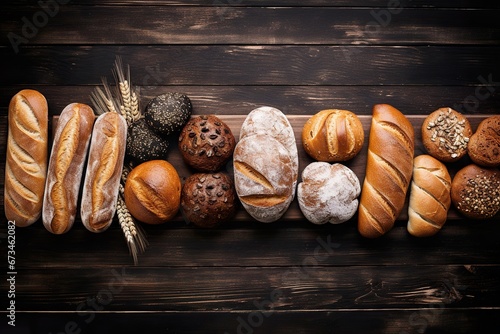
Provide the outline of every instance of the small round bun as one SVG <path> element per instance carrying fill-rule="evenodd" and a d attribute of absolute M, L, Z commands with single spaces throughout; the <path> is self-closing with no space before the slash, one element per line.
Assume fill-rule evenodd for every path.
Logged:
<path fill-rule="evenodd" d="M 361 190 L 359 180 L 353 171 L 347 167 L 339 163 L 332 164 L 325 162 L 314 162 L 307 165 L 302 174 L 302 181 L 298 186 L 297 196 L 300 208 L 306 219 L 315 224 L 324 224 L 328 222 L 333 224 L 337 224 L 345 222 L 352 218 L 358 207 L 358 199 Z"/>
<path fill-rule="evenodd" d="M 227 222 L 234 216 L 235 212 L 236 195 L 233 181 L 226 173 L 195 173 L 188 177 L 183 185 L 181 197 L 181 207 L 184 217 L 190 222 L 199 227 L 208 228 L 216 227 Z"/>
<path fill-rule="evenodd" d="M 183 128 L 179 136 L 179 149 L 185 162 L 190 166 L 195 169 L 202 172 L 214 172 L 219 170 L 231 159 L 235 146 L 235 139 L 229 127 L 215 115 L 203 115 L 191 118 Z"/>
<path fill-rule="evenodd" d="M 147 124 L 156 132 L 162 135 L 167 136 L 181 129 L 190 118 L 192 111 L 192 105 L 190 99 L 184 94 L 173 92 L 169 92 L 157 96 L 150 101 L 147 106 L 144 115 Z"/>
<path fill-rule="evenodd" d="M 473 132 L 470 124 L 467 118 L 462 114 L 448 107 L 444 107 L 436 110 L 426 117 L 422 125 L 421 131 L 422 137 L 422 142 L 429 155 L 443 162 L 451 162 L 456 161 L 466 155 L 467 151 L 468 142 Z"/>
<path fill-rule="evenodd" d="M 172 219 L 177 213 L 180 207 L 181 183 L 179 176 L 175 168 L 168 162 L 164 160 L 153 160 L 142 163 L 131 170 L 127 178 L 124 191 L 125 202 L 132 216 L 142 222 L 149 224 L 159 224 L 164 223 Z"/>
<path fill-rule="evenodd" d="M 346 161 L 353 158 L 358 154 L 362 147 L 364 142 L 364 132 L 362 124 L 357 116 L 351 111 L 335 109 L 328 109 L 319 112 L 306 121 L 303 128 L 302 135 L 303 146 L 308 155 L 317 161 L 336 162 Z"/>
<path fill-rule="evenodd" d="M 146 123 L 144 118 L 142 118 L 128 126 L 128 131 L 126 149 L 126 153 L 128 157 L 139 163 L 145 162 L 150 160 L 165 159 L 169 148 L 169 143 L 167 139 L 154 132 Z"/>
<path fill-rule="evenodd" d="M 457 210 L 467 217 L 474 219 L 485 219 L 490 218 L 496 215 L 500 208 L 500 173 L 498 169 L 490 169 L 478 166 L 475 164 L 469 164 L 458 171 L 453 178 L 451 188 L 451 200 Z"/>
<path fill-rule="evenodd" d="M 500 166 L 500 115 L 491 116 L 481 121 L 475 133 L 472 135 L 468 144 L 468 154 L 472 161 L 478 165 L 489 167 L 496 167 Z"/>

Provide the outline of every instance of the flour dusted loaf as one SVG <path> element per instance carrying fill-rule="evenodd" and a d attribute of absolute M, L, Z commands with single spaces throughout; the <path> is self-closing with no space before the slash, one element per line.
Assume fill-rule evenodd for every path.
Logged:
<path fill-rule="evenodd" d="M 124 118 L 119 114 L 115 112 L 106 112 L 98 117 L 95 122 L 93 129 L 83 187 L 80 212 L 83 225 L 91 232 L 102 232 L 109 228 L 115 213 L 120 181 L 122 172 L 125 152 L 127 129 L 127 124 Z"/>
<path fill-rule="evenodd" d="M 6 218 L 14 222 L 16 226 L 23 227 L 31 225 L 39 219 L 41 215 L 47 168 L 48 146 L 48 105 L 44 96 L 36 90 L 26 89 L 20 91 L 12 97 L 9 105 L 8 116 L 8 129 L 5 171 L 4 198 L 4 207 Z"/>
<path fill-rule="evenodd" d="M 333 109 L 327 109 L 319 112 L 308 119 L 304 125 L 302 132 L 302 141 L 304 149 L 308 155 L 318 161 L 335 162 L 347 161 L 353 158 L 358 154 L 362 147 L 364 142 L 364 131 L 360 120 L 353 112 L 345 110 Z"/>
<path fill-rule="evenodd" d="M 363 237 L 374 238 L 382 236 L 392 228 L 404 205 L 412 174 L 414 153 L 414 128 L 407 118 L 397 109 L 387 104 L 378 104 L 373 107 L 372 119 L 369 137 L 366 171 L 361 194 L 358 215 L 358 230 Z"/>
<path fill-rule="evenodd" d="M 407 229 L 410 234 L 417 237 L 428 237 L 434 235 L 441 230 L 447 219 L 447 214 L 451 204 L 451 178 L 446 166 L 440 160 L 426 154 L 415 157 L 413 165 L 413 171 L 408 210 L 408 218 Z"/>
<path fill-rule="evenodd" d="M 347 167 L 339 163 L 332 164 L 325 162 L 312 162 L 302 171 L 302 182 L 298 184 L 297 195 L 299 206 L 306 219 L 315 224 L 324 224 L 328 222 L 333 224 L 337 224 L 345 222 L 352 218 L 356 212 L 358 205 L 358 199 L 361 189 L 359 180 L 353 171 Z"/>
<path fill-rule="evenodd" d="M 238 196 L 244 208 L 252 217 L 261 222 L 269 223 L 278 220 L 286 211 L 295 196 L 298 174 L 298 156 L 293 129 L 285 115 L 280 110 L 270 107 L 260 107 L 249 113 L 242 125 L 239 140 L 234 150 L 233 157 L 235 188 Z"/>
<path fill-rule="evenodd" d="M 91 107 L 81 103 L 71 103 L 64 108 L 59 117 L 54 136 L 54 140 L 49 161 L 44 197 L 42 215 L 43 223 L 47 230 L 55 234 L 63 234 L 70 230 L 74 222 L 77 212 L 79 191 L 82 180 L 84 167 L 95 117 Z"/>

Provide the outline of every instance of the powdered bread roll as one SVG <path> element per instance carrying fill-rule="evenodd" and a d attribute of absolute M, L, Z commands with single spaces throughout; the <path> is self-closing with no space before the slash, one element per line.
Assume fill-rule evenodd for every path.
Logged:
<path fill-rule="evenodd" d="M 83 174 L 84 165 L 87 154 L 95 116 L 91 107 L 85 104 L 73 103 L 65 107 L 61 113 L 56 127 L 53 144 L 48 167 L 42 214 L 43 223 L 47 230 L 55 234 L 62 234 L 67 232 L 72 226 L 76 217 L 79 192 Z"/>
<path fill-rule="evenodd" d="M 270 136 L 261 134 L 244 137 L 237 143 L 233 156 L 235 187 L 238 196 L 243 206 L 252 217 L 261 222 L 272 222 L 277 220 L 283 215 L 293 199 L 294 175 L 291 158 L 288 150 L 278 141 Z"/>
<path fill-rule="evenodd" d="M 124 118 L 116 112 L 106 112 L 98 117 L 94 125 L 91 142 L 89 150 L 89 157 L 85 174 L 81 204 L 81 216 L 83 225 L 90 231 L 95 232 L 103 232 L 110 226 L 116 210 L 117 199 L 122 171 L 126 145 L 127 124 Z"/>
<path fill-rule="evenodd" d="M 5 169 L 4 202 L 5 215 L 8 220 L 15 222 L 15 225 L 20 227 L 29 226 L 39 219 L 41 215 L 47 168 L 48 144 L 48 106 L 45 97 L 37 91 L 27 89 L 19 91 L 11 100 L 9 106 L 7 147 Z"/>
<path fill-rule="evenodd" d="M 386 233 L 392 228 L 404 205 L 408 188 L 411 180 L 414 154 L 414 128 L 407 118 L 397 109 L 387 104 L 379 104 L 374 106 L 370 131 L 365 178 L 362 189 L 358 213 L 358 230 L 362 236 L 369 238 L 379 237 Z"/>
<path fill-rule="evenodd" d="M 413 170 L 413 176 L 411 184 L 409 201 L 407 230 L 413 235 L 419 237 L 425 237 L 434 235 L 440 230 L 447 220 L 447 214 L 451 204 L 450 189 L 451 191 L 451 178 L 446 167 L 443 163 L 429 155 L 420 155 L 414 159 Z"/>
<path fill-rule="evenodd" d="M 345 222 L 352 218 L 356 211 L 358 206 L 358 197 L 361 190 L 359 180 L 352 170 L 345 166 L 339 163 L 332 164 L 325 162 L 313 162 L 306 167 L 302 173 L 302 182 L 298 184 L 297 196 L 300 208 L 306 219 L 315 224 L 324 224 L 328 222 L 333 224 L 337 224 Z"/>

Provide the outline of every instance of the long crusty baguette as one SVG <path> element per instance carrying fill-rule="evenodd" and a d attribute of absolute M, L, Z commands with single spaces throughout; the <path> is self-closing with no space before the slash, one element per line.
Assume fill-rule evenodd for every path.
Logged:
<path fill-rule="evenodd" d="M 440 230 L 447 220 L 447 214 L 451 204 L 451 178 L 446 166 L 440 161 L 429 155 L 426 154 L 415 157 L 413 167 L 413 173 L 411 185 L 408 212 L 409 220 L 408 218 L 407 229 L 410 234 L 419 237 L 425 237 L 434 235 Z"/>
<path fill-rule="evenodd" d="M 64 234 L 73 226 L 77 210 L 78 198 L 83 171 L 95 117 L 92 108 L 86 104 L 72 103 L 65 107 L 60 115 L 54 135 L 54 140 L 49 161 L 42 213 L 43 223 L 47 230 L 55 234 Z"/>
<path fill-rule="evenodd" d="M 25 89 L 14 95 L 9 104 L 7 149 L 6 156 L 4 193 L 4 205 L 6 218 L 21 227 L 28 226 L 32 224 L 40 218 L 46 177 L 48 149 L 48 105 L 45 97 L 39 91 Z"/>
<path fill-rule="evenodd" d="M 110 226 L 116 210 L 116 206 L 125 152 L 127 131 L 127 124 L 124 118 L 116 112 L 107 112 L 100 115 L 96 120 L 93 128 L 92 137 L 89 150 L 89 156 L 85 173 L 81 203 L 81 216 L 83 225 L 90 231 L 95 232 L 103 232 Z"/>
<path fill-rule="evenodd" d="M 405 203 L 407 191 L 411 180 L 414 154 L 414 128 L 407 118 L 397 109 L 387 104 L 378 104 L 373 107 L 372 119 L 369 137 L 366 172 L 361 194 L 358 215 L 358 230 L 363 237 L 374 238 L 382 236 L 392 228 Z"/>

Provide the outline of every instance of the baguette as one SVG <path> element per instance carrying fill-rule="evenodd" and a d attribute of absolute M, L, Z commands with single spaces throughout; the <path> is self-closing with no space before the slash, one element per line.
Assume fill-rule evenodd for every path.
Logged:
<path fill-rule="evenodd" d="M 4 206 L 6 218 L 14 222 L 16 226 L 23 227 L 31 225 L 40 218 L 42 209 L 42 202 L 46 178 L 48 149 L 48 105 L 45 97 L 39 91 L 25 89 L 14 95 L 9 104 L 8 117 L 8 132 L 6 158 L 4 193 Z"/>
<path fill-rule="evenodd" d="M 407 118 L 397 109 L 387 104 L 379 104 L 374 106 L 369 137 L 366 171 L 361 194 L 358 215 L 358 230 L 363 237 L 374 238 L 382 236 L 391 229 L 404 206 L 409 185 L 411 180 L 414 154 L 414 128 Z"/>
<path fill-rule="evenodd" d="M 424 154 L 419 156 L 414 159 L 413 170 L 413 176 L 411 184 L 408 212 L 408 218 L 407 229 L 410 234 L 417 237 L 426 237 L 434 235 L 441 230 L 447 219 L 447 214 L 451 204 L 451 178 L 446 166 L 439 160 L 429 155 Z"/>
<path fill-rule="evenodd" d="M 83 190 L 80 208 L 82 223 L 90 232 L 103 232 L 110 226 L 116 210 L 116 206 L 125 152 L 127 131 L 127 124 L 124 118 L 116 112 L 106 112 L 98 117 L 95 122 L 92 132 L 92 137 L 89 150 L 89 158 L 87 164 L 83 186 Z"/>
<path fill-rule="evenodd" d="M 67 232 L 73 225 L 77 211 L 78 198 L 83 171 L 95 117 L 92 108 L 86 104 L 76 103 L 71 103 L 64 108 L 60 115 L 55 131 L 53 144 L 49 161 L 42 213 L 43 223 L 47 230 L 55 234 L 62 234 Z"/>

